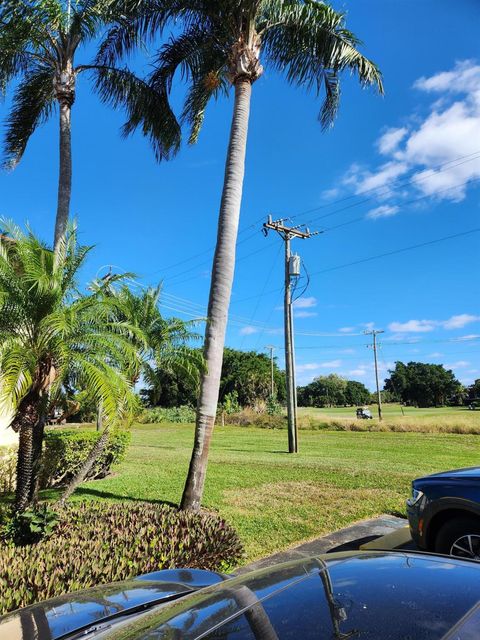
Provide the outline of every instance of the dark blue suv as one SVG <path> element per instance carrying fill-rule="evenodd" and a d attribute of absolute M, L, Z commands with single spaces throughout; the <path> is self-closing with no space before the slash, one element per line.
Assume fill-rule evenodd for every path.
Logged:
<path fill-rule="evenodd" d="M 466 558 L 480 560 L 480 466 L 443 472 L 417 479 L 412 482 L 412 495 L 407 501 L 407 511 L 412 538 L 420 549 Z"/>

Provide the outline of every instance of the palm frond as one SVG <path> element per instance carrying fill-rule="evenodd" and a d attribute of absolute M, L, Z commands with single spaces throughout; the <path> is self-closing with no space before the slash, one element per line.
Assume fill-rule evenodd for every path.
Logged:
<path fill-rule="evenodd" d="M 261 25 L 263 48 L 268 61 L 274 68 L 285 74 L 289 82 L 309 89 L 315 87 L 317 93 L 325 90 L 325 98 L 320 115 L 320 119 L 324 128 L 332 123 L 337 111 L 340 94 L 340 73 L 346 70 L 356 74 L 361 84 L 376 86 L 380 93 L 384 93 L 381 74 L 377 66 L 359 52 L 358 47 L 360 43 L 356 36 L 345 28 L 345 16 L 328 5 L 316 0 L 291 0 L 283 3 L 270 2 L 266 5 L 260 21 Z"/>
<path fill-rule="evenodd" d="M 92 65 L 88 67 L 94 77 L 94 87 L 102 101 L 116 108 L 123 108 L 127 113 L 127 121 L 122 129 L 123 135 L 128 136 L 140 127 L 144 136 L 149 139 L 157 161 L 169 158 L 176 154 L 180 145 L 181 133 L 180 128 L 168 102 L 166 92 L 158 90 L 138 78 L 128 69 L 120 69 L 109 67 Z"/>
<path fill-rule="evenodd" d="M 54 107 L 53 74 L 51 68 L 41 65 L 37 65 L 32 68 L 20 83 L 14 94 L 12 109 L 7 119 L 4 148 L 6 166 L 13 167 L 19 162 L 25 150 L 31 135 L 37 127 L 48 119 Z"/>

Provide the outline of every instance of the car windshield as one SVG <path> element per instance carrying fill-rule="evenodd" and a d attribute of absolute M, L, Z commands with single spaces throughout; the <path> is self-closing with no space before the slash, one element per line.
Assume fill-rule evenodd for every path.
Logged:
<path fill-rule="evenodd" d="M 273 573 L 269 571 L 227 582 L 221 589 L 215 588 L 189 596 L 184 601 L 158 611 L 154 610 L 98 636 L 110 640 L 170 640 L 178 638 L 185 640 L 287 640 L 293 639 L 313 640 L 353 638 L 391 640 L 410 639 L 421 640 L 471 640 L 479 637 L 480 619 L 478 612 L 478 596 L 479 568 L 473 564 L 461 563 L 443 558 L 430 558 L 391 554 L 382 557 L 361 556 L 351 559 L 337 558 L 330 561 L 314 560 L 306 564 L 283 565 Z M 477 629 L 477 635 L 467 635 L 472 627 Z"/>

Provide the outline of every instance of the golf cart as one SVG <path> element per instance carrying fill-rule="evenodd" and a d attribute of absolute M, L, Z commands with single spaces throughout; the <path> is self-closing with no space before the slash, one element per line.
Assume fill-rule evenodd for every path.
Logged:
<path fill-rule="evenodd" d="M 356 411 L 356 415 L 357 419 L 373 419 L 373 417 L 371 412 L 368 408 L 362 407 L 364 408 L 357 408 Z"/>

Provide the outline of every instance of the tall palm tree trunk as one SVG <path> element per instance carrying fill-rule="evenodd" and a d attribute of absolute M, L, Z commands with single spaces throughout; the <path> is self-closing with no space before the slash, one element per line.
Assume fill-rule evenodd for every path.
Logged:
<path fill-rule="evenodd" d="M 71 141 L 71 99 L 63 99 L 59 101 L 60 111 L 59 152 L 59 175 L 57 209 L 54 237 L 54 248 L 56 248 L 59 242 L 65 233 L 69 218 L 72 182 L 72 164 Z"/>
<path fill-rule="evenodd" d="M 217 240 L 212 272 L 204 350 L 206 370 L 202 375 L 197 410 L 194 445 L 187 478 L 181 502 L 181 509 L 199 510 L 201 504 L 207 467 L 209 449 L 216 416 L 225 338 L 235 263 L 235 253 L 243 185 L 246 149 L 251 93 L 251 80 L 241 76 L 235 83 L 235 98 L 229 145 L 227 155 L 223 190 L 219 218 Z"/>

